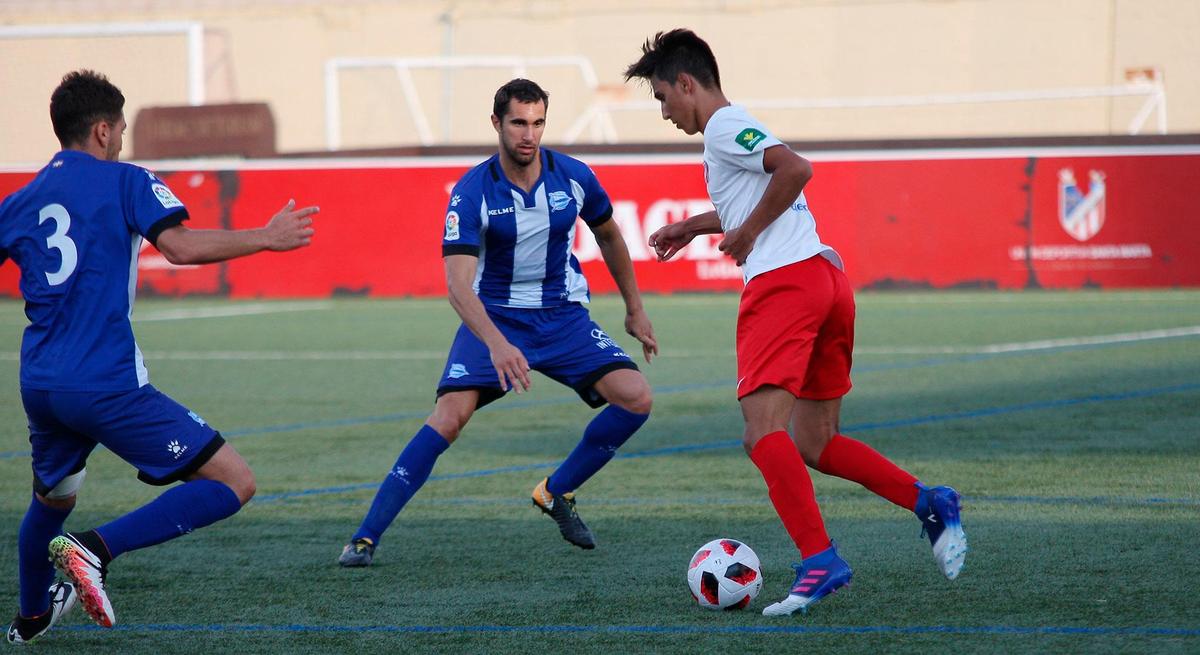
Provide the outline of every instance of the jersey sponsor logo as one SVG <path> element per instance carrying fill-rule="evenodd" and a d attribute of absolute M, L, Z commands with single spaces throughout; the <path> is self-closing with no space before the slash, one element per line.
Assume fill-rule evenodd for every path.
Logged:
<path fill-rule="evenodd" d="M 515 213 L 515 209 L 513 206 L 511 206 L 498 209 L 489 209 L 487 213 L 490 216 L 495 216 Z"/>
<path fill-rule="evenodd" d="M 746 128 L 739 133 L 735 139 L 736 143 L 748 151 L 752 152 L 757 145 L 763 141 L 766 137 L 764 133 L 754 128 Z"/>
<path fill-rule="evenodd" d="M 162 184 L 151 184 L 151 188 L 155 196 L 164 208 L 183 207 L 183 203 L 177 198 L 169 188 Z"/>
<path fill-rule="evenodd" d="M 445 231 L 444 240 L 449 241 L 454 241 L 460 239 L 460 231 L 459 226 L 460 220 L 459 216 L 456 212 L 452 211 L 447 214 L 445 224 Z"/>
<path fill-rule="evenodd" d="M 1105 207 L 1106 193 L 1105 176 L 1102 171 L 1093 170 L 1089 171 L 1090 185 L 1085 195 L 1081 190 L 1075 179 L 1073 170 L 1067 168 L 1059 170 L 1059 223 L 1067 233 L 1078 241 L 1086 241 L 1096 235 L 1104 224 L 1106 212 Z"/>
<path fill-rule="evenodd" d="M 562 191 L 553 191 L 548 195 L 548 199 L 550 206 L 553 211 L 560 211 L 567 207 L 571 199 L 567 193 Z"/>
<path fill-rule="evenodd" d="M 468 371 L 464 365 L 460 363 L 453 363 L 450 367 L 447 377 L 454 379 L 462 378 L 468 375 Z"/>

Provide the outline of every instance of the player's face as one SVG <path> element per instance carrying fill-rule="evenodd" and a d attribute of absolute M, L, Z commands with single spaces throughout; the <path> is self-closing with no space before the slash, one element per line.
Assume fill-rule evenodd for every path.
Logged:
<path fill-rule="evenodd" d="M 109 161 L 117 161 L 123 145 L 123 135 L 127 125 L 123 115 L 115 123 L 108 123 L 109 129 L 109 135 L 108 142 L 105 148 L 105 159 Z"/>
<path fill-rule="evenodd" d="M 510 160 L 522 167 L 530 165 L 537 156 L 546 121 L 546 106 L 541 100 L 531 103 L 510 100 L 508 109 L 503 118 L 499 119 L 493 116 L 493 125 L 497 129 L 502 150 Z"/>
<path fill-rule="evenodd" d="M 677 128 L 689 135 L 693 135 L 697 133 L 700 127 L 695 117 L 694 104 L 683 83 L 672 83 L 655 77 L 650 80 L 654 98 L 660 102 L 663 119 L 671 121 Z"/>

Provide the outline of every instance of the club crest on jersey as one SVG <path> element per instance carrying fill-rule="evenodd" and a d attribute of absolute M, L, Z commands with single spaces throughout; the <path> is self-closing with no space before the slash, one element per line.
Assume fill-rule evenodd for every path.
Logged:
<path fill-rule="evenodd" d="M 454 241 L 460 238 L 459 222 L 460 222 L 459 216 L 456 212 L 452 211 L 447 214 L 445 224 L 445 231 L 444 240 L 449 241 Z"/>
<path fill-rule="evenodd" d="M 764 133 L 754 128 L 746 128 L 739 133 L 735 139 L 736 143 L 748 151 L 752 152 L 757 145 L 763 141 L 766 137 Z"/>
<path fill-rule="evenodd" d="M 183 203 L 177 198 L 169 188 L 162 184 L 151 184 L 151 188 L 155 196 L 164 208 L 183 207 Z"/>
<path fill-rule="evenodd" d="M 1065 168 L 1059 171 L 1059 223 L 1067 233 L 1078 241 L 1085 241 L 1095 236 L 1104 224 L 1106 213 L 1105 203 L 1106 195 L 1105 174 L 1101 171 L 1093 170 L 1089 171 L 1089 187 L 1086 194 L 1081 191 L 1075 179 L 1073 170 Z"/>
<path fill-rule="evenodd" d="M 562 191 L 553 191 L 548 195 L 548 199 L 550 206 L 553 211 L 559 211 L 567 207 L 571 199 L 567 193 Z"/>
<path fill-rule="evenodd" d="M 468 371 L 464 365 L 460 363 L 452 363 L 446 377 L 453 379 L 457 379 L 469 375 Z"/>

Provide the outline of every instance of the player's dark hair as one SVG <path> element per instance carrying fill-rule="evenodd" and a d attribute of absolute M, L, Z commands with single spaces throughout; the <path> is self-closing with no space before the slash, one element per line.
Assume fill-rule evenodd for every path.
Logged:
<path fill-rule="evenodd" d="M 50 115 L 54 131 L 61 145 L 67 147 L 84 143 L 92 127 L 97 121 L 117 122 L 122 115 L 125 98 L 119 89 L 103 75 L 90 70 L 78 70 L 66 74 L 51 96 Z"/>
<path fill-rule="evenodd" d="M 660 32 L 643 44 L 641 58 L 625 70 L 625 81 L 638 78 L 648 81 L 654 78 L 674 84 L 680 73 L 687 73 L 696 79 L 703 87 L 720 89 L 720 78 L 717 62 L 709 45 L 691 30 L 680 28 L 665 32 Z"/>
<path fill-rule="evenodd" d="M 534 103 L 541 101 L 548 110 L 549 101 L 548 94 L 538 84 L 527 79 L 519 78 L 510 81 L 498 89 L 494 97 L 493 114 L 502 121 L 509 108 L 511 99 L 526 103 Z"/>

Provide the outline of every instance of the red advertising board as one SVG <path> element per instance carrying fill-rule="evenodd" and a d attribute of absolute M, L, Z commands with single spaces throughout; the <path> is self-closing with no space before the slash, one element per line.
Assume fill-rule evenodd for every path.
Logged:
<path fill-rule="evenodd" d="M 860 288 L 1110 288 L 1200 286 L 1200 196 L 1193 188 L 1200 175 L 1200 147 L 1146 146 L 1134 148 L 1029 149 L 1025 151 L 922 151 L 813 155 L 815 176 L 805 192 L 823 240 L 843 254 L 851 280 Z M 440 244 L 450 187 L 473 162 L 411 159 L 352 163 L 314 160 L 257 162 L 214 171 L 151 165 L 188 207 L 192 228 L 259 227 L 290 198 L 322 207 L 312 247 L 291 253 L 265 253 L 222 264 L 194 267 L 173 267 L 148 245 L 140 258 L 139 288 L 143 293 L 167 295 L 212 294 L 234 297 L 435 296 L 445 294 Z M 653 292 L 736 290 L 742 286 L 740 269 L 717 251 L 720 236 L 700 237 L 668 264 L 655 262 L 645 238 L 659 226 L 710 209 L 699 159 L 597 156 L 589 160 L 613 200 L 615 218 L 626 237 L 642 290 Z M 615 290 L 594 242 L 581 222 L 575 250 L 595 293 Z M 33 171 L 0 173 L 0 196 L 6 196 L 32 178 Z M 0 293 L 18 296 L 16 268 L 0 266 Z"/>

